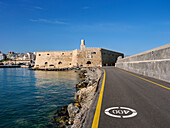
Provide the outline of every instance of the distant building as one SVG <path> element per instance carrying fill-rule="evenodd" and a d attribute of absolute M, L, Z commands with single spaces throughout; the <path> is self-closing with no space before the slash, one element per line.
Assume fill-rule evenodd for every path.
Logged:
<path fill-rule="evenodd" d="M 20 54 L 17 54 L 17 56 L 16 60 L 24 60 L 24 55 L 26 54 L 22 53 L 18 53 Z"/>
<path fill-rule="evenodd" d="M 33 60 L 35 60 L 35 54 L 30 52 L 28 53 L 27 54 L 28 59 Z"/>
<path fill-rule="evenodd" d="M 10 52 L 12 51 L 8 52 L 7 57 L 8 58 L 14 60 L 17 58 L 17 54 L 14 52 Z"/>
<path fill-rule="evenodd" d="M 35 60 L 35 54 L 30 52 L 26 54 L 24 53 L 18 53 L 12 52 L 8 52 L 7 57 L 8 58 L 14 60 Z"/>
<path fill-rule="evenodd" d="M 15 52 L 13 52 L 9 51 L 8 54 L 8 55 L 13 54 L 15 54 Z"/>
<path fill-rule="evenodd" d="M 34 69 L 35 68 L 43 69 L 48 68 L 56 68 L 61 69 L 59 68 L 84 67 L 94 67 L 96 66 L 101 67 L 107 65 L 115 65 L 117 58 L 120 56 L 124 57 L 124 54 L 122 53 L 117 52 L 101 48 L 86 48 L 85 45 L 85 41 L 83 40 L 81 40 L 80 50 L 74 49 L 76 50 L 70 51 L 46 51 L 36 52 L 36 57 Z"/>
<path fill-rule="evenodd" d="M 24 53 L 18 53 L 12 52 L 8 52 L 8 54 L 6 55 L 9 60 L 2 63 L 7 64 L 23 64 L 34 65 L 35 61 L 35 54 L 30 52 L 26 54 Z"/>
<path fill-rule="evenodd" d="M 0 60 L 2 60 L 6 59 L 6 55 L 2 53 L 1 52 L 0 50 Z"/>

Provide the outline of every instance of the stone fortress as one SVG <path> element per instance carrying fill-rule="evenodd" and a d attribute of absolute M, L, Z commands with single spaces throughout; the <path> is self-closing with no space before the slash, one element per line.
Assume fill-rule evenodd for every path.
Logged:
<path fill-rule="evenodd" d="M 116 61 L 119 56 L 124 57 L 124 54 L 122 53 L 117 52 L 101 48 L 86 48 L 85 45 L 85 40 L 81 40 L 81 42 L 80 49 L 78 50 L 76 49 L 72 51 L 46 51 L 36 52 L 36 57 L 34 69 L 60 69 L 78 67 L 94 67 L 110 66 L 112 65 L 113 66 L 115 65 Z"/>

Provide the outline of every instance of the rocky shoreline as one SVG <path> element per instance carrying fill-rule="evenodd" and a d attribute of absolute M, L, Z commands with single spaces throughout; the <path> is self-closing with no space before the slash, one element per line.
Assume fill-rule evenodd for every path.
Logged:
<path fill-rule="evenodd" d="M 52 123 L 54 127 L 63 128 L 83 128 L 83 123 L 85 123 L 87 114 L 89 110 L 93 100 L 93 98 L 98 88 L 99 81 L 102 75 L 102 70 L 99 68 L 82 68 L 79 73 L 80 77 L 83 78 L 83 81 L 77 84 L 76 87 L 79 90 L 75 93 L 74 98 L 74 103 L 72 103 L 67 106 L 62 107 L 61 110 L 56 111 L 55 114 L 52 119 L 51 122 Z"/>

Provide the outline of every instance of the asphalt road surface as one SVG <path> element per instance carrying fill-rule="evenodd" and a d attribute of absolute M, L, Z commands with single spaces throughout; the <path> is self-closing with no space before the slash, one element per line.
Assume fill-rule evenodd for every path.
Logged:
<path fill-rule="evenodd" d="M 144 80 L 122 71 L 116 68 L 112 67 L 105 67 L 106 75 L 105 85 L 102 104 L 101 109 L 99 124 L 99 128 L 170 128 L 170 90 L 166 88 L 161 87 L 157 85 Z M 141 77 L 159 84 L 166 87 L 170 88 L 170 83 L 165 82 L 155 79 L 149 77 L 145 77 L 140 75 L 136 75 Z M 110 110 L 105 110 L 109 108 L 111 108 Z M 121 107 L 127 107 L 125 108 L 119 108 Z M 112 108 L 113 107 L 119 107 L 117 108 Z M 130 108 L 131 109 L 126 109 L 126 108 Z M 107 111 L 106 113 L 104 112 Z"/>

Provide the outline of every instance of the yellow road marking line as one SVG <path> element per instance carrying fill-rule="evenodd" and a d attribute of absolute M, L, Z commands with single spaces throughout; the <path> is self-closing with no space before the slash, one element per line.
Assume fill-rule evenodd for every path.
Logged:
<path fill-rule="evenodd" d="M 104 74 L 103 81 L 100 93 L 97 105 L 95 113 L 93 120 L 92 127 L 90 128 L 98 128 L 99 121 L 101 108 L 103 96 L 105 81 L 105 76 L 106 74 L 104 69 Z"/>
<path fill-rule="evenodd" d="M 163 85 L 157 83 L 149 80 L 141 77 L 128 72 L 120 69 L 117 70 L 119 70 L 126 73 L 141 79 L 143 80 L 151 83 L 159 86 L 168 90 L 170 90 L 170 88 Z"/>

